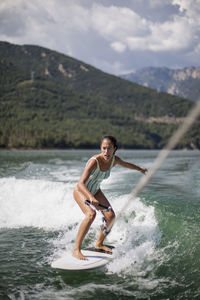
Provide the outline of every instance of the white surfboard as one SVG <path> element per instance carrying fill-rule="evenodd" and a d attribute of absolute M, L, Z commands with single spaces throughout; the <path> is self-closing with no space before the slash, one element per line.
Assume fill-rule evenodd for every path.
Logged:
<path fill-rule="evenodd" d="M 104 266 L 108 263 L 113 259 L 113 254 L 97 251 L 95 251 L 95 249 L 90 248 L 88 249 L 82 250 L 83 255 L 87 257 L 88 260 L 80 260 L 72 256 L 72 252 L 65 252 L 63 256 L 56 260 L 51 263 L 51 267 L 56 269 L 69 270 L 86 270 L 93 269 Z"/>

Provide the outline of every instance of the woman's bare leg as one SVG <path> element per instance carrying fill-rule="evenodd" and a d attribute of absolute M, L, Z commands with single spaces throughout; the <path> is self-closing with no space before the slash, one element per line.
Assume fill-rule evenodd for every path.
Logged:
<path fill-rule="evenodd" d="M 83 240 L 87 233 L 91 225 L 95 218 L 96 214 L 96 212 L 89 206 L 85 205 L 84 201 L 85 199 L 82 193 L 75 188 L 74 193 L 74 197 L 76 201 L 85 215 L 85 217 L 81 224 L 80 225 L 76 239 L 74 248 L 72 253 L 74 257 L 75 257 L 82 260 L 87 260 L 87 259 L 81 252 L 81 247 Z"/>
<path fill-rule="evenodd" d="M 95 246 L 95 248 L 104 250 L 110 252 L 112 252 L 112 250 L 104 245 L 103 244 L 104 240 L 106 236 L 103 232 L 102 228 L 101 230 L 100 228 L 100 232 L 97 240 Z M 106 197 L 104 195 L 100 189 L 95 195 L 95 197 L 99 202 L 101 204 L 106 206 L 110 206 L 110 204 Z M 108 228 L 112 224 L 113 220 L 114 222 L 115 214 L 113 210 L 109 210 L 111 211 L 105 212 L 103 214 L 106 220 L 106 224 Z"/>

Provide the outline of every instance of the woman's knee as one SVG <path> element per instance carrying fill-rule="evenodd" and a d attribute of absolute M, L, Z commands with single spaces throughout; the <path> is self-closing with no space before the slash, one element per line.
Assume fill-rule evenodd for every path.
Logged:
<path fill-rule="evenodd" d="M 113 210 L 111 210 L 111 212 L 110 210 L 106 216 L 106 219 L 109 224 L 111 222 L 114 221 L 115 217 L 115 214 Z"/>
<path fill-rule="evenodd" d="M 91 209 L 90 211 L 86 213 L 87 220 L 88 219 L 91 221 L 89 222 L 93 222 L 96 216 L 96 211 L 95 211 Z"/>

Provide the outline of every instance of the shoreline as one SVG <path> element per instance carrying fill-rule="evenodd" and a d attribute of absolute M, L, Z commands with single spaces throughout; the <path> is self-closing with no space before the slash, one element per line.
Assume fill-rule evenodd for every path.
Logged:
<path fill-rule="evenodd" d="M 68 148 L 38 148 L 20 147 L 21 148 L 10 147 L 6 148 L 2 147 L 2 149 L 0 146 L 0 151 L 43 151 L 47 150 L 52 151 L 58 151 L 75 150 L 94 150 L 98 149 L 98 147 L 84 148 L 72 148 L 74 147 Z M 155 149 L 149 148 L 137 148 L 123 147 L 118 149 L 119 150 L 132 150 L 145 151 L 149 150 L 150 151 L 160 151 L 164 149 L 165 148 L 153 148 Z M 175 151 L 200 151 L 200 149 L 195 147 L 185 147 L 183 148 L 178 148 L 172 149 Z"/>

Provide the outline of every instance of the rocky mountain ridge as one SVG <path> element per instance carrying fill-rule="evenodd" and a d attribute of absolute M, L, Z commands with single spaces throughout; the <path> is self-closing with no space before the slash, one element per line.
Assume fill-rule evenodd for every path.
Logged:
<path fill-rule="evenodd" d="M 163 67 L 158 68 L 152 67 L 140 69 L 134 72 L 120 76 L 123 78 L 142 85 L 151 88 L 155 89 L 161 92 L 166 92 L 172 95 L 180 96 L 184 98 L 189 99 L 196 101 L 200 98 L 200 67 L 188 67 L 181 69 L 176 70 Z"/>

